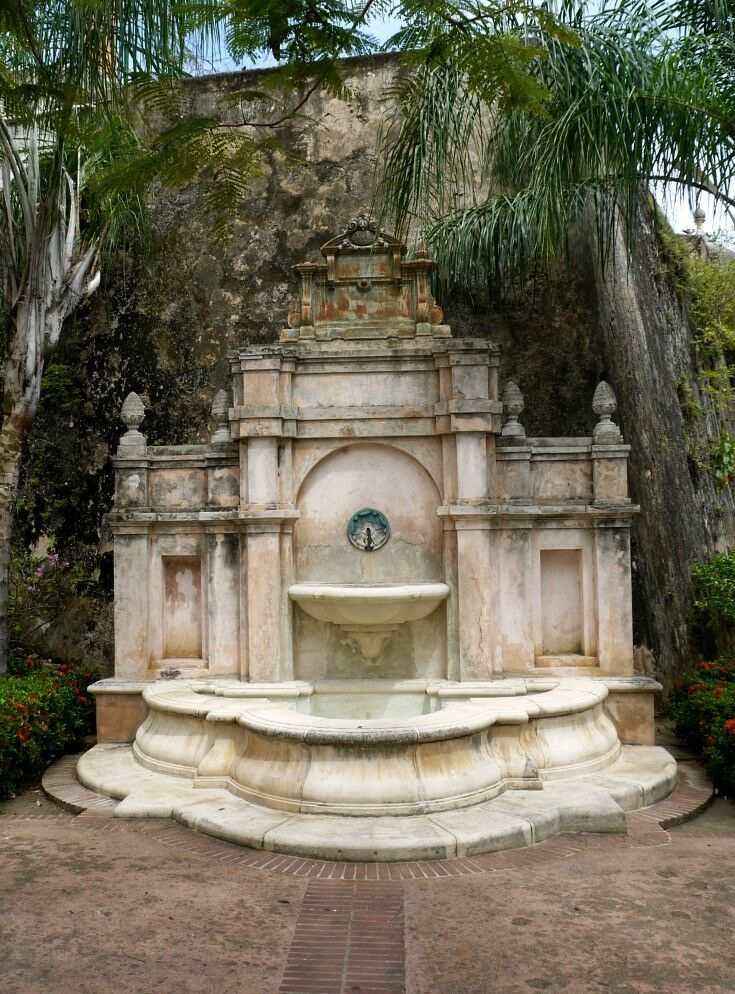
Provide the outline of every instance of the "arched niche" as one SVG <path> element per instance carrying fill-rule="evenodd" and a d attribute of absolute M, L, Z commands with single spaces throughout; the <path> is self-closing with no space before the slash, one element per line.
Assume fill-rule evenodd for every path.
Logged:
<path fill-rule="evenodd" d="M 346 445 L 329 454 L 310 470 L 299 491 L 297 505 L 300 514 L 294 533 L 295 570 L 298 581 L 355 584 L 396 584 L 444 579 L 442 522 L 436 514 L 440 499 L 439 491 L 426 469 L 406 452 L 389 445 L 365 442 Z M 391 537 L 381 549 L 371 552 L 357 550 L 347 538 L 347 526 L 351 515 L 366 507 L 374 507 L 390 520 Z"/>

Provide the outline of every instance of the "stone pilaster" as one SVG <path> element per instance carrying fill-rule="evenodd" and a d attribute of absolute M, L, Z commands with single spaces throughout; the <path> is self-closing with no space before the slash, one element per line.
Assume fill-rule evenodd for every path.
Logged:
<path fill-rule="evenodd" d="M 208 657 L 209 673 L 214 676 L 237 676 L 239 672 L 239 544 L 237 532 L 218 529 L 207 534 L 207 561 Z"/>
<path fill-rule="evenodd" d="M 597 604 L 598 644 L 598 658 L 601 675 L 610 674 L 625 676 L 633 673 L 632 595 L 631 590 L 630 541 L 629 527 L 605 520 L 596 522 L 594 548 Z"/>
<path fill-rule="evenodd" d="M 500 591 L 502 643 L 502 670 L 507 671 L 534 670 L 535 660 L 532 604 L 536 595 L 535 572 L 535 547 L 531 522 L 519 522 L 514 526 L 505 528 L 494 533 L 498 537 L 501 547 L 501 570 L 502 582 Z"/>
<path fill-rule="evenodd" d="M 257 438 L 253 437 L 247 442 L 247 479 L 248 505 L 253 508 L 275 507 L 278 494 L 278 439 L 274 437 Z"/>
<path fill-rule="evenodd" d="M 247 614 L 247 677 L 251 682 L 274 681 L 283 679 L 281 660 L 282 636 L 282 597 L 280 541 L 281 525 L 279 521 L 249 522 L 246 529 L 246 571 L 245 575 Z"/>
<path fill-rule="evenodd" d="M 148 672 L 149 660 L 149 591 L 148 587 L 149 565 L 149 543 L 147 531 L 119 531 L 115 537 L 114 566 L 114 587 L 116 592 L 114 610 L 115 656 L 115 676 L 121 679 L 145 678 Z"/>
<path fill-rule="evenodd" d="M 483 680 L 491 678 L 495 667 L 495 642 L 498 632 L 496 615 L 498 575 L 496 555 L 491 556 L 490 534 L 486 523 L 470 517 L 455 520 L 457 539 L 457 592 L 461 608 L 459 612 L 459 677 L 462 681 L 473 680 Z"/>

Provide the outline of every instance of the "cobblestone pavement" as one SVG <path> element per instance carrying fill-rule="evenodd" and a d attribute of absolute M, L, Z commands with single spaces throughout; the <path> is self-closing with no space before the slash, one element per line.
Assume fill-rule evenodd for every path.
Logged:
<path fill-rule="evenodd" d="M 248 852 L 169 823 L 113 820 L 106 811 L 61 812 L 27 795 L 0 814 L 0 947 L 3 994 L 229 994 L 531 994 L 535 991 L 618 994 L 726 994 L 735 990 L 732 939 L 735 929 L 735 804 L 720 800 L 688 824 L 663 830 L 653 818 L 637 817 L 630 825 L 631 836 L 564 836 L 535 847 L 461 861 L 404 864 L 387 874 L 384 867 L 326 863 Z"/>

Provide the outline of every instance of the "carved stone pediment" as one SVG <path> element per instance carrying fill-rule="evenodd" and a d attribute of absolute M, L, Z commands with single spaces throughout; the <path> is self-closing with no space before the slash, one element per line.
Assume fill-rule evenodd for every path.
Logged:
<path fill-rule="evenodd" d="M 326 242 L 321 249 L 325 263 L 305 262 L 294 266 L 301 279 L 301 291 L 298 303 L 288 314 L 288 329 L 282 333 L 281 340 L 313 338 L 317 339 L 407 337 L 422 335 L 434 337 L 450 337 L 449 328 L 443 324 L 443 315 L 431 293 L 431 273 L 436 267 L 422 242 L 412 260 L 406 261 L 407 246 L 397 238 L 381 230 L 376 222 L 363 213 L 350 219 L 343 232 Z"/>
<path fill-rule="evenodd" d="M 343 233 L 331 239 L 322 246 L 321 252 L 326 257 L 339 251 L 364 251 L 367 247 L 373 251 L 385 251 L 397 250 L 402 257 L 406 252 L 406 246 L 393 236 L 379 229 L 377 223 L 364 214 L 360 214 L 350 219 Z"/>

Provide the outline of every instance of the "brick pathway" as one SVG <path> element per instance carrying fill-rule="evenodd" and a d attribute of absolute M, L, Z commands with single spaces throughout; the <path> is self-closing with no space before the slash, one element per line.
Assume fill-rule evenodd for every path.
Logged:
<path fill-rule="evenodd" d="M 3 994 L 152 994 L 430 994 L 532 994 L 537 990 L 581 994 L 720 994 L 735 989 L 735 977 L 729 956 L 735 889 L 730 868 L 735 860 L 735 818 L 719 831 L 707 831 L 707 815 L 680 833 L 674 826 L 708 804 L 711 789 L 695 764 L 682 764 L 680 787 L 668 801 L 628 816 L 628 835 L 560 836 L 534 847 L 463 859 L 395 864 L 336 863 L 247 850 L 197 834 L 172 822 L 113 819 L 105 806 L 89 806 L 82 815 L 0 817 L 0 900 L 7 913 L 0 918 L 0 949 L 3 955 Z M 69 788 L 68 804 L 82 807 L 87 799 L 71 781 L 72 759 L 52 771 L 53 789 Z"/>
<path fill-rule="evenodd" d="M 368 991 L 372 994 L 405 994 L 403 890 L 399 884 L 372 882 L 310 881 L 303 899 L 279 992 L 283 994 L 343 994 Z"/>

